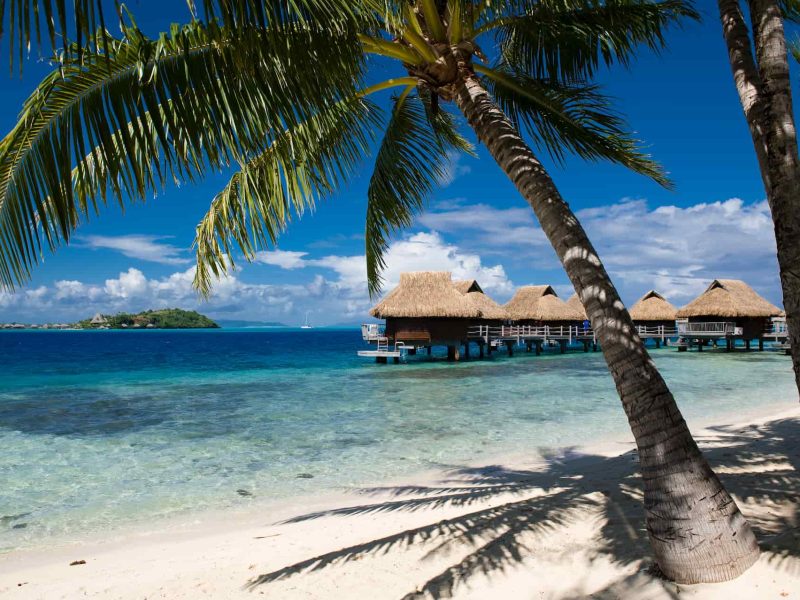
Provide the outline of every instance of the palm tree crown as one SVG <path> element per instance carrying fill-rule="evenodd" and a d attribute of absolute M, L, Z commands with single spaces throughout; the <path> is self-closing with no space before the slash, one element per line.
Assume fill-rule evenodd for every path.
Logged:
<path fill-rule="evenodd" d="M 214 279 L 232 269 L 237 248 L 249 260 L 259 248 L 272 244 L 291 219 L 340 188 L 374 150 L 374 165 L 368 191 L 366 251 L 370 293 L 378 292 L 384 252 L 391 233 L 409 224 L 445 171 L 453 152 L 473 152 L 446 105 L 453 97 L 455 82 L 465 69 L 479 77 L 504 109 L 533 142 L 559 161 L 568 151 L 589 159 L 609 159 L 667 184 L 665 174 L 638 147 L 600 89 L 589 81 L 600 67 L 617 62 L 627 65 L 638 45 L 661 48 L 666 26 L 695 12 L 684 0 L 512 0 L 428 0 L 260 2 L 253 0 L 204 1 L 205 16 L 153 38 L 146 37 L 122 7 L 119 38 L 104 30 L 88 37 L 90 44 L 70 43 L 58 54 L 58 67 L 27 99 L 17 125 L 0 143 L 0 282 L 8 289 L 25 281 L 44 250 L 69 240 L 72 231 L 110 198 L 118 202 L 142 200 L 170 180 L 189 182 L 233 163 L 239 167 L 198 225 L 194 244 L 197 256 L 196 287 L 207 294 Z M 397 69 L 396 77 L 370 85 L 372 57 Z M 396 89 L 388 115 L 369 97 L 390 87 Z M 91 24 L 102 12 L 85 9 L 75 20 Z M 37 4 L 34 0 L 11 0 L 19 11 Z"/>

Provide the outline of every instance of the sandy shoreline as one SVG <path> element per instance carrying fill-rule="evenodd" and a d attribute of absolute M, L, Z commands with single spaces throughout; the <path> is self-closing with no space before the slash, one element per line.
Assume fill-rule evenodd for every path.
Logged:
<path fill-rule="evenodd" d="M 266 597 L 281 598 L 397 598 L 420 591 L 420 597 L 579 598 L 591 595 L 601 598 L 671 598 L 677 595 L 704 598 L 800 597 L 800 407 L 787 401 L 785 409 L 754 410 L 749 416 L 738 413 L 730 423 L 692 423 L 693 432 L 755 528 L 764 553 L 759 563 L 735 582 L 713 586 L 676 586 L 644 573 L 649 561 L 631 439 L 604 441 L 535 458 L 528 455 L 508 456 L 451 471 L 419 474 L 357 493 L 333 493 L 254 507 L 250 511 L 205 513 L 165 524 L 161 532 L 145 528 L 115 532 L 108 540 L 95 536 L 59 548 L 22 550 L 0 556 L 0 595 L 12 598 L 198 598 Z"/>

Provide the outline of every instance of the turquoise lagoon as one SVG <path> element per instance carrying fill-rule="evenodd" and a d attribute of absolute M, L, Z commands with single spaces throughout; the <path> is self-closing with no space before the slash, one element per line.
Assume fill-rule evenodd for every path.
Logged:
<path fill-rule="evenodd" d="M 492 359 L 451 364 L 418 356 L 401 365 L 377 365 L 354 354 L 363 345 L 358 330 L 270 330 L 202 331 L 0 332 L 3 365 L 0 381 L 0 552 L 206 510 L 242 508 L 256 503 L 367 485 L 433 468 L 453 467 L 532 449 L 568 447 L 608 438 L 627 439 L 627 427 L 615 390 L 600 353 L 494 355 Z M 778 353 L 678 353 L 674 348 L 653 351 L 656 362 L 672 389 L 690 425 L 716 420 L 734 420 L 746 413 L 796 406 L 797 397 L 789 358 Z"/>

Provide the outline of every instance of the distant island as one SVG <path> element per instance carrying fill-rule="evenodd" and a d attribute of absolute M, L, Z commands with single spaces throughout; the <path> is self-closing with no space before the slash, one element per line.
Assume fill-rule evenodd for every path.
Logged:
<path fill-rule="evenodd" d="M 136 314 L 124 313 L 119 313 L 115 315 L 103 315 L 99 313 L 91 318 L 80 321 L 76 324 L 76 328 L 87 329 L 180 329 L 220 328 L 217 323 L 205 316 L 195 311 L 176 309 L 147 310 Z"/>

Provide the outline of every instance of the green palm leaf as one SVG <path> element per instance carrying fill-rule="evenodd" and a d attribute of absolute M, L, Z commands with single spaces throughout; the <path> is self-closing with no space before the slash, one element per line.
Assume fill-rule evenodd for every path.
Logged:
<path fill-rule="evenodd" d="M 241 250 L 247 260 L 253 260 L 257 250 L 275 244 L 280 233 L 287 227 L 293 216 L 313 208 L 318 200 L 331 194 L 350 176 L 369 150 L 372 132 L 380 121 L 380 112 L 375 105 L 358 96 L 335 104 L 275 138 L 268 148 L 243 165 L 226 186 L 212 201 L 210 209 L 198 225 L 194 244 L 197 260 L 195 285 L 201 293 L 208 294 L 214 279 L 226 274 L 233 265 L 234 246 Z"/>
<path fill-rule="evenodd" d="M 494 69 L 479 69 L 486 75 L 484 82 L 502 108 L 532 139 L 537 146 L 544 149 L 558 162 L 563 162 L 567 151 L 589 160 L 605 159 L 625 166 L 656 181 L 667 188 L 671 185 L 662 167 L 639 149 L 639 142 L 631 137 L 622 118 L 612 110 L 609 98 L 602 94 L 597 85 L 566 84 L 536 79 L 501 66 Z"/>
<path fill-rule="evenodd" d="M 458 134 L 452 116 L 441 110 L 433 113 L 426 96 L 411 95 L 409 87 L 396 101 L 377 154 L 374 170 L 369 185 L 365 235 L 368 289 L 371 296 L 379 294 L 382 281 L 381 272 L 385 267 L 384 255 L 392 234 L 412 224 L 415 214 L 422 210 L 426 198 L 446 175 L 451 158 L 447 152 L 458 151 L 472 152 L 471 145 Z"/>
<path fill-rule="evenodd" d="M 300 25 L 278 37 L 265 38 L 261 30 L 241 28 L 234 37 L 226 34 L 225 28 L 195 22 L 152 41 L 135 28 L 125 28 L 125 39 L 109 41 L 109 53 L 88 53 L 83 63 L 67 62 L 43 81 L 26 102 L 17 126 L 0 144 L 0 283 L 8 287 L 25 280 L 41 254 L 43 237 L 51 249 L 69 238 L 71 232 L 110 191 L 117 200 L 142 198 L 170 179 L 187 180 L 265 147 L 271 133 L 295 126 L 339 98 L 352 96 L 361 76 L 362 54 L 354 31 L 336 35 Z"/>
<path fill-rule="evenodd" d="M 688 0 L 662 0 L 655 2 L 648 0 L 540 0 L 536 1 L 513 0 L 505 7 L 511 14 L 504 15 L 495 9 L 492 20 L 481 27 L 480 32 L 494 31 L 503 61 L 534 77 L 566 81 L 584 80 L 592 76 L 600 65 L 609 65 L 615 62 L 627 65 L 638 48 L 643 44 L 656 51 L 664 46 L 666 28 L 682 18 L 700 18 Z"/>

